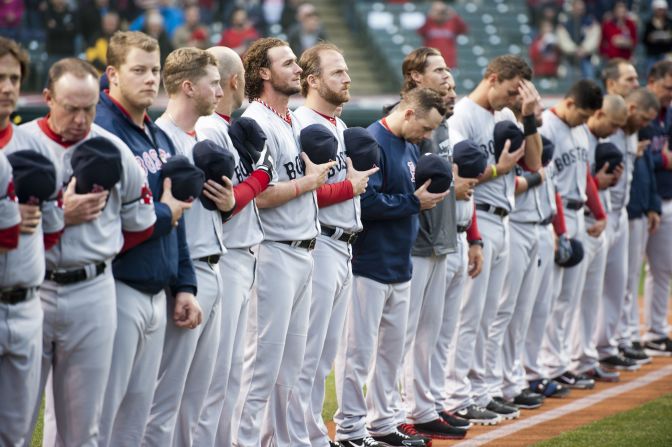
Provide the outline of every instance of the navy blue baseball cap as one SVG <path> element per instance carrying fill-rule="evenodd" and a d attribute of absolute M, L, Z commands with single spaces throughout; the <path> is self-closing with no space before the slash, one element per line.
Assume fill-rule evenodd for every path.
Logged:
<path fill-rule="evenodd" d="M 235 166 L 235 159 L 231 153 L 210 140 L 204 140 L 196 143 L 193 148 L 193 157 L 195 166 L 202 170 L 205 176 L 205 181 L 212 180 L 223 185 L 222 176 L 232 179 Z M 216 204 L 202 194 L 199 197 L 205 208 L 209 210 L 216 210 Z"/>
<path fill-rule="evenodd" d="M 468 139 L 459 142 L 453 146 L 453 161 L 458 167 L 458 175 L 463 178 L 477 178 L 481 176 L 487 167 L 487 157 L 485 153 L 481 151 L 477 144 Z"/>
<path fill-rule="evenodd" d="M 623 162 L 623 153 L 613 143 L 607 142 L 598 143 L 595 149 L 595 170 L 599 171 L 608 161 L 609 165 L 607 169 L 607 173 L 612 173 L 617 166 Z"/>
<path fill-rule="evenodd" d="M 229 129 L 229 135 L 234 146 L 243 160 L 253 165 L 257 162 L 266 143 L 267 137 L 264 132 L 256 121 L 248 117 L 241 117 L 233 122 Z"/>
<path fill-rule="evenodd" d="M 554 152 L 555 146 L 553 142 L 549 139 L 542 135 L 541 137 L 542 141 L 542 147 L 541 162 L 544 167 L 548 165 L 552 160 Z"/>
<path fill-rule="evenodd" d="M 93 192 L 99 192 L 105 190 L 110 190 L 121 180 L 122 168 L 121 153 L 115 144 L 107 138 L 101 137 L 93 137 L 79 144 L 73 151 L 71 159 L 71 164 L 73 171 L 73 175 L 77 181 L 75 191 L 79 194 L 83 194 Z"/>
<path fill-rule="evenodd" d="M 301 148 L 313 163 L 318 164 L 322 164 L 336 159 L 338 147 L 338 141 L 332 132 L 325 126 L 321 124 L 312 124 L 302 129 L 299 137 Z"/>
<path fill-rule="evenodd" d="M 161 174 L 163 178 L 170 178 L 172 183 L 171 188 L 172 194 L 176 199 L 186 202 L 191 202 L 200 196 L 203 189 L 203 185 L 205 181 L 205 174 L 201 169 L 192 164 L 186 156 L 182 155 L 177 155 L 170 158 L 162 167 Z"/>
<path fill-rule="evenodd" d="M 13 170 L 13 177 L 16 195 L 20 204 L 40 205 L 45 201 L 52 197 L 56 190 L 56 170 L 52 162 L 47 158 L 38 152 L 31 150 L 19 150 L 6 156 L 11 165 Z"/>
<path fill-rule="evenodd" d="M 431 182 L 427 190 L 432 193 L 442 193 L 446 191 L 450 188 L 453 179 L 451 166 L 447 159 L 435 154 L 427 153 L 419 157 L 415 170 L 415 178 L 416 188 L 422 186 L 427 180 L 431 179 Z"/>
<path fill-rule="evenodd" d="M 522 130 L 513 122 L 509 120 L 496 122 L 493 134 L 494 144 L 495 160 L 498 161 L 503 150 L 506 140 L 511 140 L 511 145 L 509 151 L 512 152 L 520 148 L 524 140 L 524 135 Z"/>
<path fill-rule="evenodd" d="M 354 168 L 358 171 L 365 171 L 380 165 L 380 149 L 377 142 L 365 128 L 359 127 L 352 127 L 345 130 L 343 134 L 346 154 L 351 160 Z"/>
<path fill-rule="evenodd" d="M 571 238 L 569 240 L 572 249 L 572 253 L 568 260 L 563 263 L 555 262 L 561 267 L 567 268 L 576 266 L 581 262 L 584 256 L 584 251 L 582 243 L 578 239 Z"/>

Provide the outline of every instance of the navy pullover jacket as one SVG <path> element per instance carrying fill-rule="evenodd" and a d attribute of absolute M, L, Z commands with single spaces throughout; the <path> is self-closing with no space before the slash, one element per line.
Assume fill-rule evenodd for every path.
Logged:
<path fill-rule="evenodd" d="M 642 156 L 636 158 L 634 166 L 631 186 L 629 203 L 627 205 L 627 210 L 629 219 L 637 219 L 643 217 L 650 211 L 654 211 L 661 215 L 662 207 L 661 200 L 657 193 L 653 156 L 649 150 L 645 150 Z"/>
<path fill-rule="evenodd" d="M 162 164 L 175 153 L 174 147 L 165 133 L 146 116 L 144 130 L 134 124 L 126 112 L 110 98 L 106 92 L 101 91 L 100 100 L 97 106 L 95 122 L 121 139 L 130 147 L 136 159 L 146 173 L 149 186 L 152 192 L 157 220 L 151 238 L 117 257 L 113 260 L 113 274 L 115 278 L 144 293 L 155 294 L 169 286 L 173 294 L 183 291 L 196 294 L 197 287 L 195 271 L 190 257 L 186 239 L 184 218 L 180 218 L 179 225 L 174 229 L 171 224 L 172 215 L 169 207 L 159 201 L 163 191 L 161 175 Z"/>
<path fill-rule="evenodd" d="M 361 205 L 363 230 L 354 244 L 352 266 L 353 274 L 371 279 L 384 284 L 402 283 L 410 280 L 412 275 L 411 249 L 418 235 L 420 203 L 415 194 L 415 168 L 419 154 L 417 146 L 395 136 L 378 121 L 369 126 L 368 130 L 379 145 L 381 154 L 380 170 L 370 177 L 366 190 L 361 196 Z"/>
<path fill-rule="evenodd" d="M 672 199 L 672 171 L 665 169 L 663 158 L 661 151 L 665 143 L 672 144 L 672 107 L 661 110 L 659 116 L 655 119 L 646 127 L 640 131 L 640 139 L 650 139 L 651 143 L 647 149 L 652 152 L 653 160 L 656 173 L 656 183 L 659 195 L 662 199 L 667 200 Z"/>

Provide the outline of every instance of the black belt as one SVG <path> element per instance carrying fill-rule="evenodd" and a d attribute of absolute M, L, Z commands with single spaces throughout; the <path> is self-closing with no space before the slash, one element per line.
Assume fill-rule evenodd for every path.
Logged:
<path fill-rule="evenodd" d="M 210 255 L 203 257 L 195 259 L 198 261 L 205 262 L 211 265 L 217 265 L 220 259 L 220 255 Z"/>
<path fill-rule="evenodd" d="M 61 272 L 46 270 L 45 280 L 50 280 L 60 284 L 72 284 L 96 277 L 103 273 L 106 268 L 106 264 L 103 262 L 95 264 L 95 275 L 89 278 L 87 273 L 87 269 L 83 268 Z"/>
<path fill-rule="evenodd" d="M 478 210 L 485 211 L 503 218 L 504 217 L 506 217 L 509 213 L 509 211 L 501 207 L 497 207 L 492 205 L 484 204 L 476 204 L 475 207 Z"/>
<path fill-rule="evenodd" d="M 359 234 L 348 232 L 342 231 L 342 233 L 339 237 L 334 239 L 350 244 L 353 244 L 357 238 Z M 339 229 L 333 227 L 321 225 L 321 234 L 331 238 Z"/>
<path fill-rule="evenodd" d="M 538 222 L 537 224 L 540 225 L 544 226 L 549 224 L 552 223 L 552 222 L 554 218 L 555 217 L 551 216 L 543 220 Z"/>
<path fill-rule="evenodd" d="M 463 233 L 467 231 L 468 227 L 468 226 L 457 225 L 457 232 L 459 233 Z"/>
<path fill-rule="evenodd" d="M 584 205 L 584 201 L 568 199 L 564 201 L 564 203 L 565 207 L 570 210 L 578 210 L 582 209 Z"/>
<path fill-rule="evenodd" d="M 30 288 L 14 288 L 12 289 L 8 289 L 0 290 L 0 303 L 9 304 L 16 304 L 24 301 L 30 297 L 31 293 L 34 289 Z"/>
<path fill-rule="evenodd" d="M 276 242 L 288 245 L 297 248 L 303 248 L 309 250 L 313 250 L 315 246 L 316 241 L 316 237 L 311 239 L 304 240 L 288 241 L 276 241 Z"/>

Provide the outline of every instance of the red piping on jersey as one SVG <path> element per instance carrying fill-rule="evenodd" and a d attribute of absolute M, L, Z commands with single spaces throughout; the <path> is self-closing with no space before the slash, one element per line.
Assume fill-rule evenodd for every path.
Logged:
<path fill-rule="evenodd" d="M 18 224 L 14 226 L 0 230 L 0 247 L 12 250 L 18 247 L 20 231 L 20 225 Z"/>
<path fill-rule="evenodd" d="M 125 115 L 132 121 L 132 118 L 129 112 L 123 107 L 121 103 L 116 100 L 115 98 L 110 95 L 109 90 L 110 89 L 105 89 L 104 92 L 109 98 L 114 105 Z M 145 122 L 151 122 L 151 118 L 149 116 L 145 111 L 143 118 L 144 123 Z"/>
<path fill-rule="evenodd" d="M 387 123 L 386 118 L 387 117 L 385 117 L 380 120 L 381 125 L 389 132 L 396 137 L 399 138 L 391 129 Z"/>
<path fill-rule="evenodd" d="M 214 112 L 228 123 L 230 124 L 231 122 L 231 116 L 219 113 L 220 112 Z"/>
<path fill-rule="evenodd" d="M 255 170 L 248 178 L 233 187 L 234 196 L 236 203 L 233 215 L 236 215 L 256 197 L 267 188 L 270 182 L 270 178 L 268 174 L 261 170 Z"/>
<path fill-rule="evenodd" d="M 153 223 L 151 226 L 143 230 L 139 231 L 129 231 L 123 230 L 124 243 L 120 253 L 123 253 L 145 241 L 150 238 L 153 233 L 154 229 Z"/>
<path fill-rule="evenodd" d="M 598 220 L 602 220 L 606 218 L 606 214 L 602 204 L 598 193 L 598 189 L 595 181 L 588 171 L 587 176 L 586 190 L 587 200 L 587 205 L 594 217 Z"/>
<path fill-rule="evenodd" d="M 10 122 L 10 124 L 4 129 L 0 130 L 0 149 L 3 148 L 8 144 L 11 139 L 13 135 L 13 127 Z"/>
<path fill-rule="evenodd" d="M 554 228 L 555 234 L 559 236 L 564 234 L 567 232 L 563 205 L 562 198 L 560 194 L 556 192 L 555 197 L 556 207 L 557 211 L 552 223 Z"/>
<path fill-rule="evenodd" d="M 470 242 L 475 241 L 482 240 L 478 226 L 476 209 L 474 206 L 471 223 L 466 232 L 467 240 Z"/>
<path fill-rule="evenodd" d="M 275 114 L 284 121 L 291 126 L 292 124 L 291 116 L 289 110 L 284 114 L 281 113 L 260 98 L 256 98 L 253 100 L 261 104 L 267 108 Z"/>
<path fill-rule="evenodd" d="M 312 110 L 319 115 L 326 119 L 332 124 L 335 126 L 337 125 L 337 122 L 335 117 L 324 114 L 314 109 L 310 109 Z"/>
<path fill-rule="evenodd" d="M 58 144 L 66 148 L 67 148 L 77 143 L 83 139 L 75 141 L 66 141 L 59 135 L 52 130 L 48 122 L 49 114 L 44 117 L 38 120 L 38 126 L 47 137 Z"/>
<path fill-rule="evenodd" d="M 340 182 L 329 184 L 322 184 L 317 190 L 317 195 L 318 207 L 323 208 L 354 198 L 354 190 L 351 182 L 347 179 Z"/>
<path fill-rule="evenodd" d="M 57 244 L 60 239 L 62 235 L 64 230 L 60 230 L 60 231 L 53 233 L 44 233 L 43 238 L 44 245 L 45 247 L 45 251 L 47 251 Z"/>

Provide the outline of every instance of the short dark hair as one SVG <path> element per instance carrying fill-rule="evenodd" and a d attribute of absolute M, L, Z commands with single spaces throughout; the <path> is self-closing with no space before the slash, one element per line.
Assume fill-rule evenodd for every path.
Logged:
<path fill-rule="evenodd" d="M 429 88 L 421 88 L 419 87 L 405 92 L 400 102 L 399 108 L 410 107 L 416 110 L 416 114 L 423 115 L 429 113 L 432 109 L 436 109 L 441 116 L 445 116 L 446 112 L 445 102 L 440 94 L 434 90 Z"/>
<path fill-rule="evenodd" d="M 620 66 L 624 64 L 631 64 L 628 60 L 621 58 L 613 58 L 608 61 L 603 68 L 601 74 L 601 79 L 605 88 L 607 87 L 607 80 L 618 80 L 620 73 Z"/>
<path fill-rule="evenodd" d="M 245 71 L 245 92 L 249 100 L 253 100 L 260 97 L 263 90 L 263 80 L 260 75 L 261 68 L 270 68 L 271 63 L 267 52 L 273 47 L 290 46 L 286 41 L 276 38 L 262 38 L 255 41 L 248 49 L 243 59 Z"/>
<path fill-rule="evenodd" d="M 603 93 L 599 86 L 592 80 L 583 79 L 574 83 L 567 92 L 565 98 L 572 98 L 578 108 L 590 110 L 598 110 L 602 108 L 603 98 Z"/>
<path fill-rule="evenodd" d="M 95 79 L 98 80 L 99 76 L 98 72 L 93 65 L 86 61 L 72 57 L 59 60 L 51 66 L 48 72 L 47 86 L 46 88 L 53 93 L 55 83 L 63 76 L 69 73 L 78 78 L 83 79 L 90 75 Z"/>
<path fill-rule="evenodd" d="M 407 55 L 403 61 L 402 66 L 403 84 L 402 89 L 402 93 L 417 87 L 417 83 L 413 80 L 412 75 L 413 72 L 424 73 L 424 72 L 428 65 L 428 58 L 431 56 L 442 56 L 438 49 L 428 47 L 421 47 L 414 50 Z"/>
<path fill-rule="evenodd" d="M 651 68 L 648 74 L 648 82 L 652 82 L 657 81 L 663 79 L 668 76 L 672 76 L 672 61 L 668 60 L 663 60 L 654 64 Z"/>
<path fill-rule="evenodd" d="M 168 95 L 173 95 L 180 91 L 180 87 L 183 82 L 187 80 L 196 82 L 207 74 L 207 67 L 210 65 L 218 68 L 218 62 L 214 55 L 204 50 L 193 47 L 183 47 L 173 51 L 167 56 L 164 64 L 163 81 L 164 87 Z"/>
<path fill-rule="evenodd" d="M 641 87 L 632 91 L 625 99 L 626 103 L 632 103 L 636 104 L 637 108 L 643 111 L 647 111 L 653 109 L 658 110 L 660 107 L 660 103 L 656 96 L 646 87 Z"/>
<path fill-rule="evenodd" d="M 524 59 L 519 56 L 509 54 L 496 57 L 490 61 L 484 73 L 483 78 L 487 78 L 496 73 L 499 82 L 513 79 L 518 76 L 527 80 L 532 80 L 532 70 L 528 63 Z"/>
<path fill-rule="evenodd" d="M 30 61 L 27 52 L 15 41 L 11 39 L 3 37 L 0 37 L 0 57 L 3 57 L 9 54 L 17 60 L 20 66 L 21 80 L 25 80 L 28 75 Z"/>

